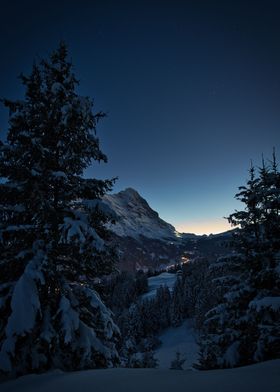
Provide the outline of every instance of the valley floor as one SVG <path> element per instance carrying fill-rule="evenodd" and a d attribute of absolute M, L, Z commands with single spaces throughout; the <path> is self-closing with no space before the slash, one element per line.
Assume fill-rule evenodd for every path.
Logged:
<path fill-rule="evenodd" d="M 280 392 L 280 360 L 266 362 L 251 366 L 226 370 L 202 371 L 197 371 L 185 370 L 181 371 L 158 369 L 120 369 L 93 370 L 67 373 L 56 371 L 41 375 L 31 375 L 19 378 L 19 379 L 0 384 L 0 388 L 1 392 L 74 392 L 81 390 L 85 392 L 190 392 Z"/>

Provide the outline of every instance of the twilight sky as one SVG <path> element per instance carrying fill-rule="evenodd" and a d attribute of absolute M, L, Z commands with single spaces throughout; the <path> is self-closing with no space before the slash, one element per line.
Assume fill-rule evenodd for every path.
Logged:
<path fill-rule="evenodd" d="M 67 42 L 80 84 L 79 92 L 94 98 L 96 109 L 107 112 L 108 116 L 97 129 L 102 148 L 109 158 L 109 164 L 95 165 L 85 174 L 101 178 L 119 176 L 114 191 L 134 187 L 163 218 L 174 225 L 180 231 L 200 233 L 217 233 L 229 228 L 224 217 L 240 206 L 233 198 L 238 186 L 244 184 L 251 158 L 258 166 L 262 153 L 269 159 L 274 145 L 280 157 L 280 2 L 251 0 L 188 0 L 141 0 L 119 1 L 95 0 L 61 0 L 53 1 L 10 0 L 1 2 L 0 39 L 0 97 L 21 98 L 23 90 L 17 77 L 21 72 L 29 73 L 34 58 L 48 56 L 62 38 Z M 0 128 L 2 137 L 7 129 L 7 111 L 0 107 Z"/>

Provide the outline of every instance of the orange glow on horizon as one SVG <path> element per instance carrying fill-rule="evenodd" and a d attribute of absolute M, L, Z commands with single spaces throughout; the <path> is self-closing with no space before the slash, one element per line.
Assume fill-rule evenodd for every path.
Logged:
<path fill-rule="evenodd" d="M 204 221 L 196 221 L 180 222 L 176 224 L 175 225 L 176 230 L 181 233 L 193 233 L 199 235 L 208 234 L 206 235 L 212 234 L 216 234 L 230 230 L 233 228 L 227 221 L 226 219 L 216 219 Z"/>

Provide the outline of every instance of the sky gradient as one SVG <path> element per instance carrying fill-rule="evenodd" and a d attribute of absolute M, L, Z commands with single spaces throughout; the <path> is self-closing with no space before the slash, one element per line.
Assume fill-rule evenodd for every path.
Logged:
<path fill-rule="evenodd" d="M 79 93 L 93 97 L 97 109 L 105 111 L 108 115 L 97 129 L 103 151 L 107 154 L 109 162 L 89 168 L 86 175 L 101 178 L 119 176 L 114 192 L 130 187 L 135 188 L 164 219 L 174 225 L 180 231 L 202 233 L 220 232 L 229 228 L 224 217 L 240 206 L 234 199 L 238 186 L 244 184 L 251 159 L 259 166 L 262 152 L 269 159 L 274 146 L 280 156 L 280 1 L 163 1 L 47 1 L 10 1 L 2 4 L 0 31 L 0 47 L 2 60 L 0 64 L 0 97 L 21 98 L 23 90 L 17 77 L 21 72 L 28 73 L 35 58 L 47 56 L 63 39 L 67 42 L 80 84 Z M 3 137 L 7 128 L 7 111 L 0 107 L 0 129 Z"/>

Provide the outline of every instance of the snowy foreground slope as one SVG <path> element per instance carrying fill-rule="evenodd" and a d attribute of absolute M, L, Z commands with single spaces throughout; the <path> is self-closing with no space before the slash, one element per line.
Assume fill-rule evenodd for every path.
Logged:
<path fill-rule="evenodd" d="M 191 366 L 198 361 L 198 346 L 196 342 L 196 335 L 192 325 L 192 320 L 189 319 L 184 321 L 182 325 L 178 327 L 171 327 L 165 330 L 159 337 L 162 344 L 155 352 L 155 357 L 158 361 L 158 367 L 164 369 L 169 369 L 170 367 L 171 361 L 175 359 L 176 352 L 181 352 L 181 357 L 187 359 L 183 365 L 183 370 L 189 370 L 193 367 Z"/>
<path fill-rule="evenodd" d="M 251 366 L 226 370 L 202 371 L 204 372 L 186 370 L 182 371 L 155 369 L 119 369 L 93 370 L 69 373 L 65 373 L 57 371 L 42 375 L 31 375 L 20 378 L 16 380 L 0 384 L 0 391 L 3 392 L 65 392 L 76 392 L 81 389 L 84 392 L 195 392 L 280 392 L 280 360 L 266 362 Z"/>
<path fill-rule="evenodd" d="M 195 362 L 196 364 L 198 357 L 198 346 L 196 342 L 196 335 L 192 324 L 192 320 L 188 319 L 183 322 L 183 324 L 178 327 L 172 327 L 168 328 L 158 336 L 162 344 L 155 352 L 155 357 L 158 361 L 158 367 L 164 369 L 169 369 L 171 362 L 175 358 L 176 352 L 180 352 L 182 356 L 186 360 L 183 366 L 184 369 L 190 369 Z M 172 290 L 177 278 L 176 274 L 165 272 L 158 275 L 148 278 L 148 292 L 141 296 L 142 300 L 151 299 L 156 296 L 157 289 L 161 286 L 167 286 L 171 292 Z"/>

